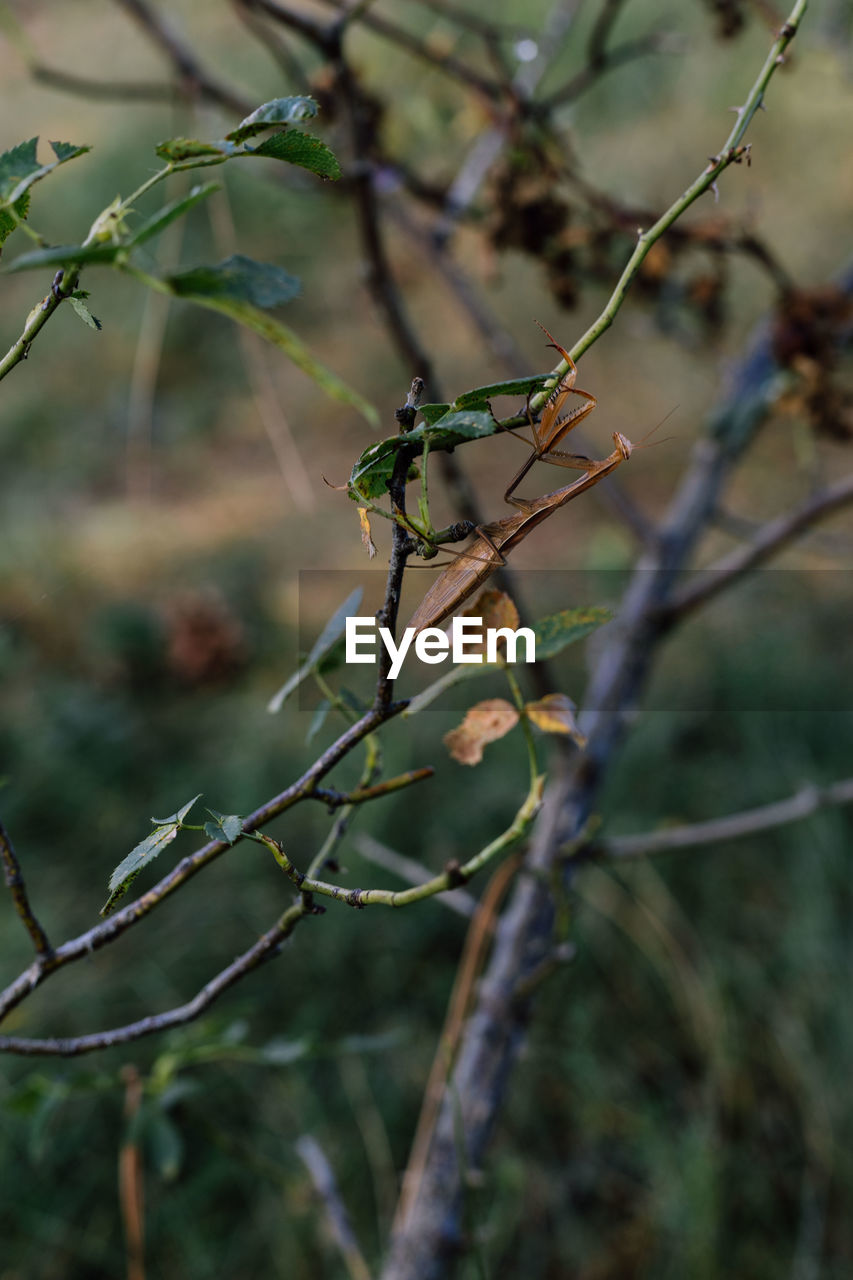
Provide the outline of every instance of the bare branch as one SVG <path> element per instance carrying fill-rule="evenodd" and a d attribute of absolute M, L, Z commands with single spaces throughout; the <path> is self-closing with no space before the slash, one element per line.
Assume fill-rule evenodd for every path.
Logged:
<path fill-rule="evenodd" d="M 178 85 L 152 82 L 99 80 L 77 75 L 62 69 L 37 63 L 30 66 L 29 70 L 34 80 L 56 90 L 92 99 L 159 102 L 166 101 L 172 102 L 186 94 Z"/>
<path fill-rule="evenodd" d="M 338 1188 L 332 1168 L 323 1150 L 313 1136 L 305 1134 L 296 1141 L 295 1149 L 305 1165 L 324 1208 L 327 1222 L 352 1280 L 370 1280 L 370 1273 L 360 1249 L 347 1211 Z"/>
<path fill-rule="evenodd" d="M 786 799 L 708 821 L 645 833 L 597 840 L 581 852 L 581 862 L 588 858 L 629 859 L 739 839 L 805 819 L 824 808 L 842 806 L 853 803 L 853 777 L 822 787 L 807 785 Z"/>
<path fill-rule="evenodd" d="M 47 960 L 53 955 L 53 950 L 45 932 L 32 910 L 20 866 L 9 837 L 1 822 L 0 825 L 0 859 L 3 865 L 5 883 L 10 892 L 15 910 L 32 940 L 36 953 L 40 960 Z"/>
<path fill-rule="evenodd" d="M 192 1021 L 211 1005 L 224 991 L 278 953 L 280 943 L 291 934 L 301 919 L 310 912 L 310 907 L 301 901 L 285 912 L 275 926 L 269 930 L 251 947 L 200 989 L 194 998 L 187 1003 L 162 1014 L 155 1014 L 107 1031 L 77 1037 L 34 1039 L 12 1036 L 0 1036 L 0 1051 L 30 1056 L 76 1056 L 130 1042 Z"/>
<path fill-rule="evenodd" d="M 670 626 L 714 598 L 751 570 L 770 559 L 803 532 L 819 521 L 853 501 L 853 474 L 811 498 L 807 502 L 769 522 L 757 532 L 749 544 L 736 550 L 710 567 L 700 581 L 671 596 L 661 613 L 662 620 Z"/>
<path fill-rule="evenodd" d="M 128 929 L 134 926 L 207 865 L 232 847 L 222 841 L 210 841 L 195 853 L 185 858 L 145 894 L 93 928 L 61 945 L 45 959 L 30 966 L 0 994 L 0 1021 L 55 971 L 113 942 Z M 307 799 L 318 781 L 327 773 L 360 741 L 382 723 L 404 709 L 406 702 L 400 702 L 386 706 L 380 711 L 373 709 L 348 729 L 309 768 L 295 783 L 257 809 L 243 821 L 243 831 L 247 834 L 256 831 L 295 804 Z"/>
<path fill-rule="evenodd" d="M 431 778 L 435 771 L 433 767 L 429 766 L 405 773 L 371 786 L 361 786 L 348 793 L 343 793 L 330 789 L 317 788 L 311 793 L 311 797 L 323 801 L 331 810 L 346 805 L 362 804 L 395 792 L 421 781 Z"/>
<path fill-rule="evenodd" d="M 179 35 L 168 20 L 145 0 L 113 0 L 138 24 L 155 46 L 165 53 L 191 94 L 196 94 L 209 101 L 217 103 L 240 117 L 247 115 L 256 105 L 216 78 L 199 63 L 192 48 Z"/>

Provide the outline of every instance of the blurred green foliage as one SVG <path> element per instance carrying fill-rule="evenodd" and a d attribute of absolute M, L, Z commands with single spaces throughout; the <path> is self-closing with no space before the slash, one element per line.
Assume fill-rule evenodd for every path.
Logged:
<path fill-rule="evenodd" d="M 94 269 L 84 278 L 102 334 L 62 312 L 3 386 L 0 539 L 0 812 L 19 853 L 36 910 L 55 941 L 95 924 L 109 872 L 148 831 L 148 820 L 197 793 L 222 813 L 244 813 L 286 786 L 331 738 L 331 723 L 306 747 L 311 714 L 290 704 L 275 718 L 265 704 L 298 663 L 295 580 L 299 568 L 362 566 L 352 504 L 321 481 L 342 482 L 371 438 L 355 414 L 325 402 L 309 381 L 264 352 L 259 376 L 225 319 L 177 304 L 161 315 L 139 287 Z M 851 957 L 850 816 L 837 810 L 758 839 L 578 877 L 574 963 L 545 986 L 484 1181 L 466 1211 L 482 1254 L 463 1263 L 461 1276 L 846 1278 L 853 1268 L 849 990 Z M 119 1147 L 132 1138 L 144 1153 L 146 1250 L 152 1276 L 343 1276 L 294 1142 L 308 1131 L 324 1146 L 369 1261 L 378 1260 L 466 929 L 462 919 L 433 902 L 396 914 L 331 907 L 197 1025 L 83 1061 L 4 1059 L 0 1092 L 0 1280 L 117 1277 L 125 1267 L 117 1184 Z M 761 589 L 742 588 L 666 648 L 648 704 L 611 776 L 601 805 L 611 833 L 729 813 L 850 772 L 849 594 L 818 547 L 797 561 L 806 602 L 769 615 Z M 225 177 L 228 205 L 196 210 L 151 266 L 187 269 L 239 249 L 302 277 L 288 321 L 341 376 L 382 408 L 388 431 L 409 383 L 362 289 L 360 254 L 347 202 L 308 176 L 284 184 L 261 166 Z M 688 36 L 685 50 L 612 71 L 569 111 L 577 157 L 598 185 L 631 202 L 656 204 L 680 191 L 729 128 L 725 113 L 765 53 L 767 29 L 753 17 L 737 42 L 716 42 L 708 6 L 625 5 L 625 38 L 662 24 Z M 10 1035 L 68 1035 L 105 1028 L 185 1001 L 290 902 L 289 886 L 262 848 L 241 844 L 115 946 L 58 975 L 5 1022 Z M 754 169 L 725 175 L 724 208 L 753 215 L 802 285 L 836 271 L 850 206 L 839 176 L 849 95 L 828 8 L 813 24 L 756 128 Z M 730 324 L 710 341 L 653 327 L 651 306 L 638 300 L 584 362 L 583 382 L 600 396 L 596 434 L 655 422 L 676 403 L 679 441 L 631 463 L 626 485 L 653 516 L 661 511 L 720 378 L 771 297 L 767 281 L 745 262 L 728 279 Z M 40 230 L 68 244 L 117 193 L 132 190 L 157 141 L 178 134 L 216 136 L 235 124 L 208 109 L 95 103 L 33 84 L 11 45 L 2 46 L 4 148 L 38 132 L 96 144 L 34 193 Z M 440 739 L 459 711 L 431 710 L 383 733 L 388 774 L 435 762 L 436 779 L 358 815 L 362 828 L 434 869 L 470 854 L 507 824 L 524 790 L 523 749 L 513 738 L 494 745 L 476 773 L 447 761 Z M 386 144 L 437 180 L 453 176 L 484 115 L 440 74 L 356 31 L 357 64 L 388 102 Z M 44 3 L 17 10 L 45 62 L 162 79 L 161 64 L 114 7 Z M 500 376 L 437 278 L 403 238 L 391 237 L 395 268 L 450 395 Z M 574 314 L 559 313 L 536 264 L 512 252 L 493 264 L 464 238 L 466 260 L 528 354 L 530 375 L 548 367 L 533 315 L 567 340 L 593 317 L 605 293 L 592 287 Z M 803 470 L 850 466 L 842 444 L 819 443 L 795 416 L 766 432 L 740 474 L 733 502 L 755 521 L 782 508 L 803 488 Z M 590 605 L 612 603 L 607 573 L 629 560 L 622 532 L 593 501 L 537 543 L 520 563 L 585 569 Z M 280 74 L 223 7 L 186 0 L 172 7 L 205 56 L 261 101 L 283 91 Z M 304 804 L 270 827 L 301 867 L 317 852 L 333 818 Z M 496 507 L 514 449 L 465 446 L 485 500 Z M 10 342 L 47 281 L 4 276 L 3 330 Z M 10 978 L 30 960 L 23 933 L 4 902 L 0 962 Z M 393 884 L 346 843 L 340 855 L 347 884 Z M 301 633 L 316 635 L 340 599 L 302 600 Z M 263 425 L 265 379 L 286 414 L 275 452 Z M 133 1123 L 123 1116 L 128 1063 L 142 1073 L 145 1100 Z M 412 5 L 411 26 L 445 40 L 453 26 Z M 545 4 L 501 6 L 505 19 L 538 26 Z M 550 74 L 556 85 L 579 64 L 573 43 Z M 575 655 L 562 671 L 576 697 L 584 672 Z M 343 789 L 359 775 L 353 758 L 332 779 Z M 579 15 L 580 44 L 595 18 L 591 3 Z M 184 832 L 160 862 L 194 848 Z"/>

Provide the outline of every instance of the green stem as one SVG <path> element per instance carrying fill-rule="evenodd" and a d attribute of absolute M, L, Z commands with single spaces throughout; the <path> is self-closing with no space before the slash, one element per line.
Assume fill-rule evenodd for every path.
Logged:
<path fill-rule="evenodd" d="M 784 52 L 796 34 L 809 0 L 796 0 L 795 6 L 772 46 L 765 62 L 742 107 L 738 109 L 736 122 L 719 154 L 712 159 L 706 168 L 649 230 L 639 232 L 638 241 L 605 308 L 569 353 L 575 362 L 597 341 L 613 322 L 645 258 L 652 247 L 689 206 L 714 185 L 718 177 L 733 163 L 739 163 L 749 155 L 749 146 L 742 145 L 742 140 L 756 112 L 761 106 L 766 88 L 775 70 L 784 60 Z M 542 407 L 552 390 L 550 386 L 531 398 L 530 407 L 535 411 Z M 568 370 L 568 364 L 562 360 L 552 373 L 557 380 Z"/>
<path fill-rule="evenodd" d="M 497 857 L 522 839 L 531 825 L 540 807 L 545 776 L 539 775 L 533 780 L 527 796 L 511 825 L 498 837 L 461 866 L 456 866 L 421 884 L 402 891 L 382 889 L 347 889 L 300 873 L 278 842 L 259 831 L 252 833 L 253 839 L 267 846 L 288 877 L 302 894 L 316 894 L 332 898 L 356 908 L 372 905 L 403 907 L 429 898 L 465 883 Z"/>

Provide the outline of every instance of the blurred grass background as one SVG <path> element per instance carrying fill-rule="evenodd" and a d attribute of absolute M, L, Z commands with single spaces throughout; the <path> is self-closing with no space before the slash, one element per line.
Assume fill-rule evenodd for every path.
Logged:
<path fill-rule="evenodd" d="M 83 281 L 104 331 L 95 335 L 64 308 L 3 386 L 0 563 L 0 805 L 40 916 L 55 942 L 95 923 L 110 870 L 146 832 L 149 815 L 170 812 L 199 790 L 215 809 L 244 813 L 284 787 L 331 738 L 331 725 L 306 746 L 307 710 L 269 717 L 264 705 L 297 662 L 297 605 L 304 634 L 318 631 L 339 599 L 296 596 L 299 570 L 364 567 L 352 504 L 322 481 L 342 482 L 371 432 L 271 351 L 259 356 L 299 453 L 281 465 L 264 428 L 239 336 L 223 318 L 174 304 L 158 343 L 156 304 L 132 283 L 92 268 Z M 850 930 L 849 813 L 831 812 L 774 834 L 648 865 L 590 870 L 578 879 L 575 963 L 546 987 L 482 1188 L 468 1209 L 488 1274 L 551 1277 L 846 1277 L 851 1273 Z M 396 915 L 336 910 L 304 925 L 280 959 L 228 994 L 203 1024 L 79 1062 L 4 1060 L 0 1097 L 0 1280 L 116 1276 L 125 1268 L 115 1171 L 124 1133 L 122 1067 L 133 1063 L 148 1083 L 138 1134 L 146 1159 L 146 1234 L 151 1276 L 342 1276 L 293 1141 L 311 1131 L 329 1155 L 368 1258 L 379 1257 L 466 924 L 435 902 Z M 784 558 L 801 603 L 769 614 L 760 590 L 741 587 L 666 646 L 649 705 L 610 778 L 601 809 L 611 833 L 733 812 L 851 772 L 849 518 Z M 707 7 L 632 0 L 619 22 L 622 37 L 660 26 L 682 35 L 680 50 L 613 71 L 566 113 L 576 160 L 589 180 L 629 203 L 667 205 L 719 146 L 769 44 L 766 26 L 755 16 L 737 41 L 718 42 Z M 188 266 L 239 250 L 302 276 L 304 296 L 281 315 L 327 363 L 376 404 L 389 431 L 409 383 L 365 290 L 352 210 L 328 185 L 256 164 L 216 171 L 226 190 L 217 216 L 199 208 L 161 253 Z M 729 170 L 720 185 L 720 209 L 751 221 L 801 287 L 824 283 L 850 254 L 850 69 L 841 5 L 814 5 L 792 60 L 751 129 L 753 168 Z M 6 1021 L 9 1034 L 60 1035 L 100 1029 L 181 1003 L 265 927 L 290 896 L 270 858 L 242 845 L 116 946 L 58 975 Z M 676 406 L 669 445 L 635 457 L 618 479 L 650 517 L 660 514 L 728 368 L 773 296 L 754 263 L 735 259 L 727 283 L 728 323 L 711 333 L 661 332 L 651 305 L 635 298 L 583 362 L 580 381 L 600 399 L 587 435 L 607 451 L 612 429 L 637 437 Z M 164 136 L 219 136 L 236 122 L 210 109 L 94 102 L 34 84 L 13 41 L 0 43 L 2 150 L 34 134 L 95 146 L 34 191 L 32 222 L 55 243 L 81 239 L 98 210 L 142 181 Z M 448 762 L 440 737 L 460 716 L 448 709 L 385 731 L 387 773 L 435 763 L 436 780 L 359 815 L 362 828 L 432 868 L 469 855 L 508 822 L 524 790 L 522 745 L 509 737 L 473 772 Z M 356 32 L 357 67 L 389 104 L 382 131 L 389 148 L 438 182 L 450 179 L 487 118 L 458 87 L 366 33 Z M 11 5 L 43 63 L 98 77 L 165 80 L 165 67 L 115 5 L 31 0 Z M 475 229 L 461 231 L 456 251 L 527 356 L 526 373 L 550 366 L 534 317 L 570 346 L 608 296 L 593 284 L 572 313 L 559 310 L 535 261 L 487 252 Z M 849 466 L 847 446 L 821 440 L 793 413 L 763 432 L 727 496 L 731 511 L 761 521 Z M 503 375 L 426 259 L 392 232 L 390 253 L 409 306 L 450 395 Z M 592 495 L 530 538 L 514 557 L 519 566 L 581 569 L 589 595 L 566 604 L 601 604 L 634 554 L 630 538 Z M 207 63 L 259 102 L 292 90 L 224 6 L 181 0 L 168 9 Z M 459 450 L 488 511 L 497 507 L 517 447 L 494 440 L 486 450 Z M 304 867 L 332 819 L 303 805 L 271 828 Z M 3 277 L 6 346 L 49 281 L 29 274 Z M 7 902 L 0 945 L 3 973 L 12 977 L 30 957 Z M 588 2 L 548 84 L 574 70 L 597 7 Z M 452 24 L 411 5 L 392 7 L 396 19 L 449 41 Z M 348 884 L 392 883 L 348 845 L 342 851 Z M 546 5 L 500 5 L 504 17 L 539 30 Z M 583 671 L 575 660 L 567 691 L 580 698 Z M 707 540 L 708 557 L 732 544 L 719 531 Z M 354 759 L 333 778 L 342 788 L 358 774 Z M 340 151 L 339 124 L 317 130 Z M 785 638 L 766 661 L 769 631 Z"/>

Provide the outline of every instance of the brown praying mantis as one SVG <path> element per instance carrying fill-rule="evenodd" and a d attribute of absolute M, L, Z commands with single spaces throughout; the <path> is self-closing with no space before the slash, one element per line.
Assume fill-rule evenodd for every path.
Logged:
<path fill-rule="evenodd" d="M 506 562 L 506 557 L 530 532 L 561 507 L 597 483 L 630 457 L 634 446 L 623 434 L 613 433 L 614 450 L 605 460 L 595 461 L 571 454 L 572 462 L 567 461 L 568 454 L 557 465 L 571 465 L 585 470 L 585 474 L 571 484 L 532 500 L 507 499 L 521 508 L 517 513 L 473 530 L 478 535 L 473 544 L 453 560 L 429 589 L 408 624 L 418 630 L 437 626 L 457 610 L 497 568 Z M 514 483 L 524 474 L 531 464 L 526 464 Z"/>
<path fill-rule="evenodd" d="M 631 455 L 634 445 L 622 433 L 613 433 L 614 452 L 599 462 L 583 455 L 563 452 L 555 446 L 597 406 L 594 395 L 575 386 L 577 370 L 568 352 L 540 325 L 567 365 L 547 399 L 537 425 L 527 409 L 532 441 L 509 427 L 500 428 L 533 449 L 504 492 L 504 500 L 520 509 L 517 513 L 480 527 L 466 521 L 436 533 L 429 518 L 426 473 L 429 445 L 425 444 L 421 466 L 422 492 L 419 521 L 398 511 L 390 514 L 368 502 L 357 490 L 353 495 L 366 503 L 364 510 L 372 510 L 399 523 L 413 535 L 412 549 L 428 559 L 437 554 L 438 546 L 476 533 L 476 539 L 468 549 L 454 553 L 454 558 L 430 588 L 408 624 L 420 630 L 438 625 L 457 610 L 498 567 L 506 563 L 506 556 L 538 525 L 567 503 L 602 480 Z M 582 475 L 571 484 L 532 500 L 511 496 L 537 460 L 582 471 Z M 561 416 L 566 399 L 571 394 L 581 396 L 584 402 Z"/>

